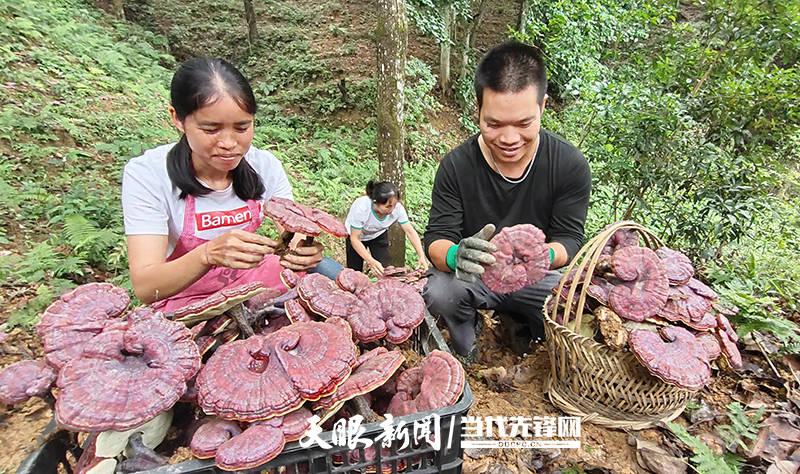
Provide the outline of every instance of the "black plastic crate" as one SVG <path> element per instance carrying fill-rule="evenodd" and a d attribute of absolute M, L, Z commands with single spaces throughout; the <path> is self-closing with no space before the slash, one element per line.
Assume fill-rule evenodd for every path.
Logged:
<path fill-rule="evenodd" d="M 469 384 L 465 382 L 464 393 L 455 405 L 429 412 L 418 413 L 393 419 L 393 429 L 404 423 L 401 432 L 413 440 L 414 422 L 423 420 L 433 414 L 439 415 L 441 446 L 438 451 L 427 443 L 417 444 L 412 443 L 406 448 L 400 450 L 402 442 L 395 438 L 385 454 L 380 448 L 375 450 L 375 460 L 352 462 L 349 455 L 349 447 L 332 446 L 329 450 L 316 445 L 304 449 L 297 441 L 287 444 L 282 453 L 270 462 L 249 472 L 268 472 L 294 474 L 311 473 L 341 474 L 348 473 L 377 473 L 381 465 L 384 473 L 413 473 L 417 474 L 438 473 L 456 474 L 461 472 L 463 453 L 461 445 L 462 417 L 466 416 L 473 402 L 473 397 Z M 431 315 L 426 313 L 426 318 L 415 331 L 411 339 L 412 348 L 419 354 L 426 354 L 436 349 L 450 352 Z M 205 474 L 226 472 L 217 468 L 212 459 L 187 461 L 143 472 L 147 474 Z M 45 449 L 40 448 L 21 464 L 19 472 L 43 474 L 42 467 L 50 456 Z M 379 423 L 362 424 L 364 432 L 360 437 L 374 440 L 384 432 Z M 329 430 L 319 435 L 320 440 L 331 443 L 332 434 Z M 359 447 L 357 459 L 364 459 L 364 448 Z"/>

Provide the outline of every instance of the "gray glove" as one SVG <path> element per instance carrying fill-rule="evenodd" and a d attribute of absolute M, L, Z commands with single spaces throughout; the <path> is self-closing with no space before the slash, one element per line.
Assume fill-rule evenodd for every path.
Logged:
<path fill-rule="evenodd" d="M 495 224 L 486 224 L 479 232 L 472 236 L 463 239 L 459 242 L 456 254 L 456 261 L 455 276 L 459 279 L 471 283 L 476 281 L 484 272 L 484 265 L 492 265 L 496 260 L 492 253 L 496 251 L 496 246 L 489 242 L 495 231 Z"/>

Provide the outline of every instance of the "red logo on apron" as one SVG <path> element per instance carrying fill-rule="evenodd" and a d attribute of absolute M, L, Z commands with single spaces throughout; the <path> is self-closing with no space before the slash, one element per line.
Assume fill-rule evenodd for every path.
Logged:
<path fill-rule="evenodd" d="M 213 211 L 195 214 L 196 227 L 198 231 L 202 231 L 217 228 L 235 226 L 247 223 L 252 219 L 252 214 L 247 205 L 240 208 L 224 211 Z"/>

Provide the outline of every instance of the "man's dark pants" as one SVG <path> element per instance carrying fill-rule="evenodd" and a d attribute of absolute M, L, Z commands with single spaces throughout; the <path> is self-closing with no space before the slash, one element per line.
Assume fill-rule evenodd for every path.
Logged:
<path fill-rule="evenodd" d="M 509 294 L 497 294 L 488 289 L 479 278 L 475 283 L 469 283 L 456 279 L 454 273 L 446 273 L 433 268 L 429 271 L 429 278 L 423 293 L 423 297 L 431 314 L 444 319 L 449 329 L 453 350 L 462 355 L 467 355 L 473 348 L 476 338 L 476 329 L 477 309 L 493 310 L 508 314 L 517 320 L 527 324 L 531 339 L 544 340 L 542 309 L 546 298 L 557 284 L 562 274 L 556 271 L 549 271 L 543 280 L 538 283 Z M 513 341 L 503 341 L 508 345 Z"/>

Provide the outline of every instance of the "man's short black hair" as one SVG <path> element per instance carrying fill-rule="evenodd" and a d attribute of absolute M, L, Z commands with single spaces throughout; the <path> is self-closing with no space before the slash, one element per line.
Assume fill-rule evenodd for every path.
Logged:
<path fill-rule="evenodd" d="M 474 86 L 479 109 L 482 105 L 483 93 L 485 88 L 502 93 L 510 92 L 515 93 L 533 85 L 537 88 L 539 105 L 541 104 L 547 91 L 546 67 L 538 49 L 520 42 L 511 40 L 503 43 L 488 51 L 479 63 L 475 73 Z"/>

